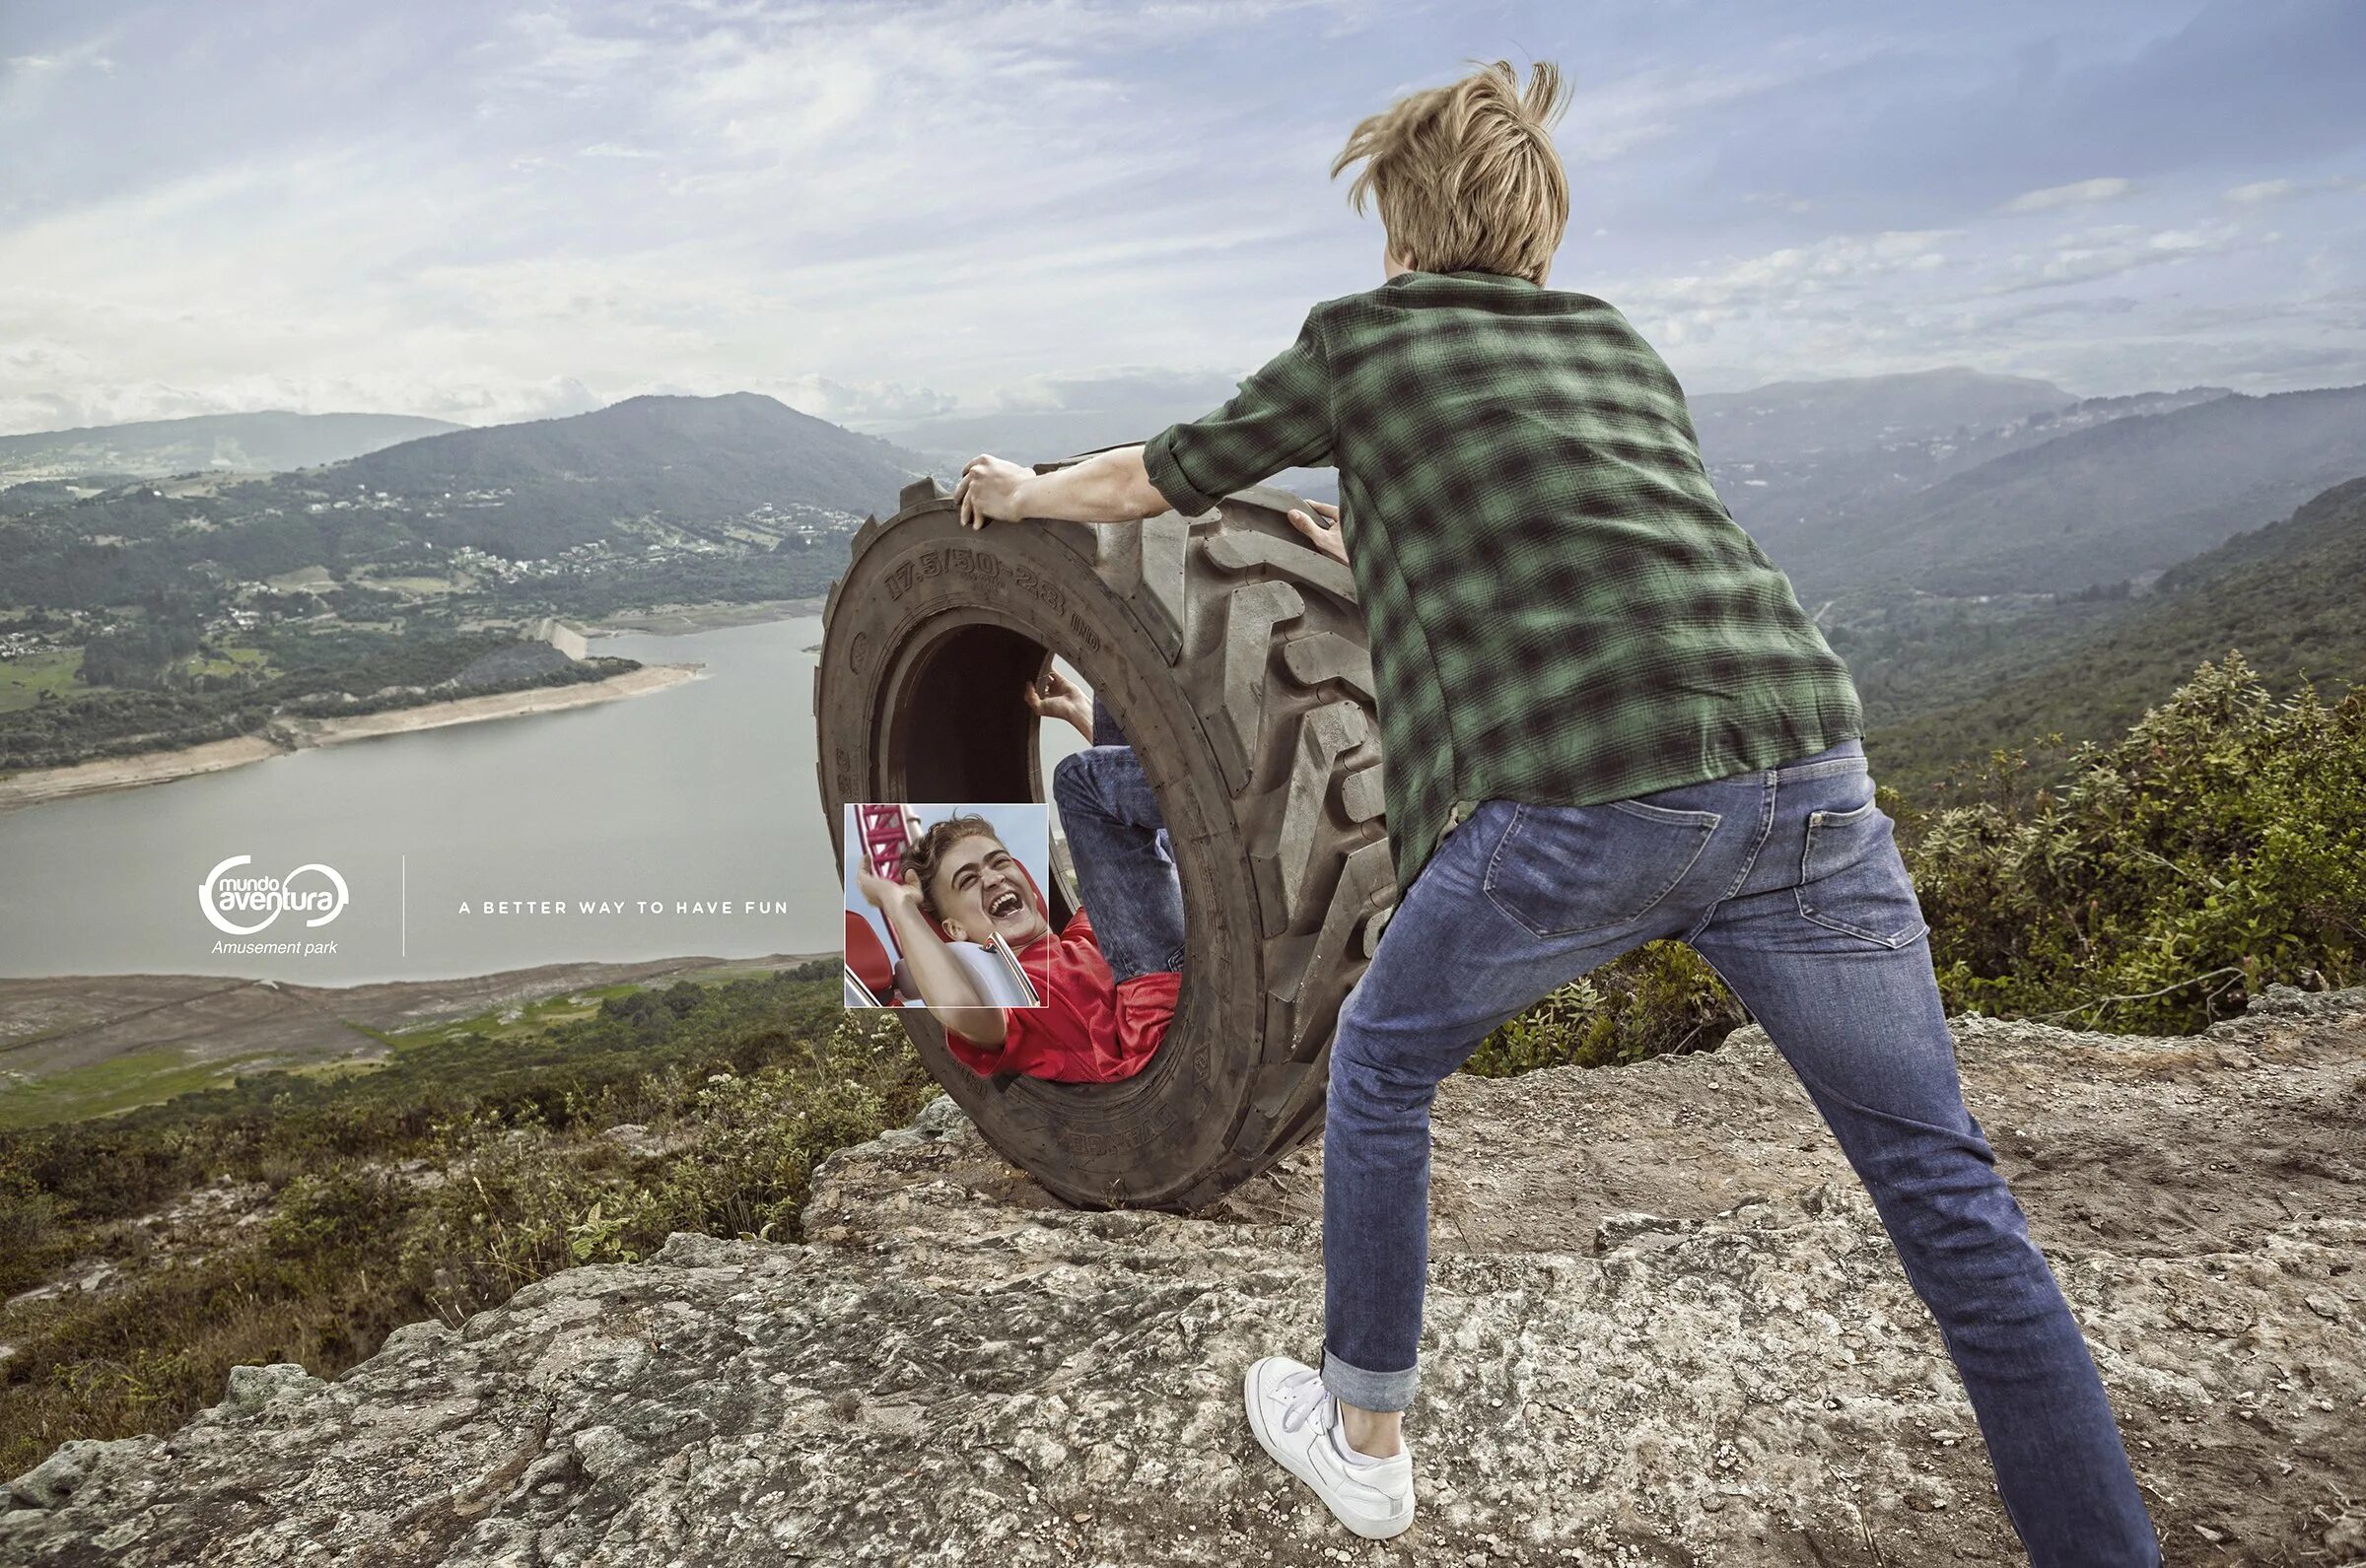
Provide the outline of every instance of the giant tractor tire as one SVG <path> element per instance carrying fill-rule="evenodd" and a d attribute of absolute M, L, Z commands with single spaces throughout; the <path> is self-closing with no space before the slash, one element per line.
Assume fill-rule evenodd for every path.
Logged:
<path fill-rule="evenodd" d="M 1169 514 L 1112 527 L 1024 521 L 964 530 L 942 486 L 926 478 L 905 488 L 895 516 L 868 520 L 854 538 L 850 568 L 830 593 L 815 692 L 820 791 L 842 858 L 846 802 L 1046 799 L 1034 719 L 1022 690 L 1056 652 L 1078 670 L 1109 708 L 1139 754 L 1161 806 L 1183 889 L 1188 944 L 1177 1014 L 1150 1064 L 1126 1082 L 1082 1086 L 974 1073 L 949 1057 L 940 1025 L 916 1008 L 901 1017 L 925 1062 L 996 1149 L 1064 1200 L 1082 1206 L 1204 1207 L 1320 1128 L 1329 1048 L 1340 1004 L 1367 962 L 1396 895 L 1385 827 L 1370 664 L 1350 572 L 1306 546 L 1283 514 L 1296 499 L 1264 487 L 1230 496 L 1202 517 Z M 1051 891 L 1056 924 L 1073 906 L 1073 888 Z"/>

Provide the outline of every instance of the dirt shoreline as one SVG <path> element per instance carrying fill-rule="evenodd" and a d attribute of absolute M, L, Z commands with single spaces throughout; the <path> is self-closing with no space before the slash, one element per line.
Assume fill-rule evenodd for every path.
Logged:
<path fill-rule="evenodd" d="M 695 663 L 648 665 L 600 681 L 493 694 L 378 713 L 338 716 L 276 719 L 262 733 L 179 748 L 99 759 L 65 768 L 26 771 L 0 778 L 0 812 L 96 793 L 140 786 L 217 772 L 300 750 L 469 722 L 562 711 L 639 695 L 696 678 L 704 667 Z"/>

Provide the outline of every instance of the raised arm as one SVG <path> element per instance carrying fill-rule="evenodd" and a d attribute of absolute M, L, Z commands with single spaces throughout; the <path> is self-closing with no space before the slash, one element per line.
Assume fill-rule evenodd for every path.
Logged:
<path fill-rule="evenodd" d="M 999 1049 L 1007 1039 L 1008 1021 L 1001 1007 L 985 1001 L 968 970 L 952 955 L 920 907 L 920 890 L 914 881 L 892 882 L 859 866 L 856 873 L 863 896 L 880 911 L 902 953 L 923 1002 L 938 1021 L 984 1049 Z"/>
<path fill-rule="evenodd" d="M 1055 669 L 1046 671 L 1039 683 L 1031 677 L 1025 689 L 1024 697 L 1028 707 L 1039 717 L 1055 717 L 1064 719 L 1080 734 L 1088 745 L 1094 743 L 1093 700 Z"/>

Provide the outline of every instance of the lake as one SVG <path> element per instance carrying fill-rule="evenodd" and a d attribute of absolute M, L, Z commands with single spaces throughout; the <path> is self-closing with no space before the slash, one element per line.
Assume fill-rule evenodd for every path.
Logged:
<path fill-rule="evenodd" d="M 819 618 L 805 617 L 677 636 L 629 635 L 596 639 L 593 651 L 654 663 L 702 662 L 703 677 L 652 693 L 565 712 L 445 727 L 295 753 L 212 775 L 0 814 L 0 976 L 198 972 L 337 985 L 467 975 L 558 962 L 837 951 L 842 936 L 838 875 L 817 794 L 811 700 Z M 252 936 L 230 935 L 208 922 L 198 891 L 223 860 L 252 856 L 224 880 L 280 878 L 290 891 L 334 900 L 329 868 L 349 899 L 332 920 L 308 931 L 306 911 L 290 908 Z M 218 943 L 292 942 L 325 949 L 286 957 L 215 951 Z M 228 917 L 244 927 L 268 914 L 268 888 L 255 913 Z"/>

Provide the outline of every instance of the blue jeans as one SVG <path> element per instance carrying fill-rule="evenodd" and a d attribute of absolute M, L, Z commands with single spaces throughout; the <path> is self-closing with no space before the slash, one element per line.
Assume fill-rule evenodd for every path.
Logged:
<path fill-rule="evenodd" d="M 1447 837 L 1402 898 L 1368 969 L 1343 1007 L 1332 1052 L 1324 1154 L 1324 1244 L 1328 1285 L 1323 1384 L 1346 1402 L 1371 1410 L 1405 1409 L 1415 1398 L 1427 1261 L 1430 1109 L 1437 1085 L 1497 1026 L 1558 986 L 1652 938 L 1682 937 L 1718 971 L 1795 1071 L 1870 1193 L 1913 1286 L 1931 1311 L 1974 1404 L 2006 1508 L 2036 1565 L 2156 1565 L 2160 1555 L 2102 1385 L 2077 1326 L 1964 1100 L 1916 899 L 1856 740 L 1779 767 L 1583 808 L 1488 801 Z"/>
<path fill-rule="evenodd" d="M 1117 734 L 1117 743 L 1096 745 L 1063 758 L 1055 765 L 1053 790 L 1076 871 L 1080 902 L 1090 918 L 1097 943 L 1119 984 L 1144 974 L 1182 970 L 1186 934 L 1181 889 L 1155 796 L 1136 754 L 1096 703 L 1096 731 Z"/>

